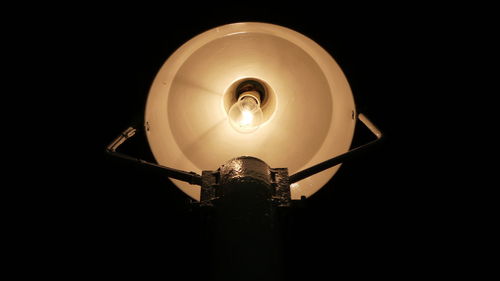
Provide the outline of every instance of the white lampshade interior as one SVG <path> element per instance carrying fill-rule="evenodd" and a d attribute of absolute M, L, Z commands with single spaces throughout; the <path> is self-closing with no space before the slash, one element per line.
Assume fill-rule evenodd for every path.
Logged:
<path fill-rule="evenodd" d="M 145 116 L 148 142 L 158 163 L 170 167 L 199 173 L 203 170 L 215 170 L 227 161 L 237 156 L 253 156 L 261 159 L 273 168 L 288 167 L 290 175 L 303 169 L 345 152 L 350 148 L 355 126 L 355 105 L 349 85 L 341 69 L 331 56 L 315 42 L 301 34 L 284 27 L 262 23 L 237 23 L 214 28 L 199 35 L 188 41 L 169 57 L 157 75 L 150 89 Z M 224 94 L 236 82 L 245 78 L 254 78 L 265 82 L 273 91 L 276 105 L 271 115 L 262 126 L 252 133 L 245 134 L 235 131 L 228 121 L 223 99 Z M 329 181 L 338 169 L 339 165 L 292 185 L 291 190 L 293 199 L 312 195 Z M 200 200 L 200 187 L 173 180 L 176 186 L 196 200 Z"/>

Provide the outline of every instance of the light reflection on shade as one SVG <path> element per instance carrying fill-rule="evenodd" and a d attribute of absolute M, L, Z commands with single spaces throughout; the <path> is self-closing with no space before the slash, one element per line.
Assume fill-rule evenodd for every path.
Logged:
<path fill-rule="evenodd" d="M 286 167 L 291 174 L 349 150 L 355 126 L 355 105 L 349 85 L 341 69 L 328 53 L 310 39 L 294 31 L 280 26 L 262 23 L 238 23 L 219 27 L 200 34 L 186 43 L 170 56 L 157 75 L 150 89 L 146 109 L 145 120 L 148 124 L 147 138 L 154 156 L 158 164 L 199 173 L 203 170 L 215 170 L 227 161 L 237 156 L 252 156 L 261 159 L 274 168 Z M 272 117 L 256 130 L 245 134 L 236 131 L 227 121 L 228 117 L 223 105 L 223 95 L 234 82 L 245 78 L 255 78 L 267 83 L 274 93 L 276 104 Z M 338 171 L 339 165 L 292 185 L 292 199 L 298 199 L 303 195 L 307 197 L 319 190 Z M 172 180 L 180 189 L 197 201 L 200 197 L 200 188 L 183 182 Z M 248 114 L 244 113 L 240 124 L 244 125 L 255 121 Z"/>

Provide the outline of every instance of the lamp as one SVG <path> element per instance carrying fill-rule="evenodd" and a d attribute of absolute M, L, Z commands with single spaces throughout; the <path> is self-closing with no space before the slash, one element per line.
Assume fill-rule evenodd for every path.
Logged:
<path fill-rule="evenodd" d="M 304 35 L 280 26 L 262 23 L 237 23 L 214 28 L 195 37 L 180 47 L 165 63 L 157 75 L 151 87 L 147 102 L 145 119 L 149 144 L 156 159 L 160 164 L 198 173 L 205 169 L 214 169 L 229 159 L 243 155 L 248 155 L 263 159 L 272 167 L 288 167 L 290 173 L 297 172 L 348 150 L 352 139 L 357 115 L 353 98 L 349 85 L 339 66 L 325 50 Z M 233 91 L 245 80 L 258 80 L 267 88 L 268 98 L 262 102 L 263 122 L 259 129 L 249 134 L 242 134 L 234 130 L 227 121 L 229 108 L 237 99 Z M 337 166 L 291 185 L 291 197 L 298 200 L 302 195 L 308 197 L 320 189 L 339 170 Z M 200 188 L 174 179 L 175 184 L 193 199 L 200 200 Z"/>
<path fill-rule="evenodd" d="M 289 206 L 292 200 L 311 196 L 327 183 L 337 171 L 343 161 L 373 146 L 383 135 L 364 115 L 357 113 L 351 89 L 341 69 L 332 57 L 315 42 L 301 34 L 282 26 L 253 22 L 224 25 L 207 31 L 189 40 L 171 55 L 159 71 L 151 87 L 146 105 L 144 127 L 151 150 L 158 164 L 151 163 L 116 152 L 117 148 L 137 131 L 137 127 L 129 127 L 106 150 L 114 155 L 160 171 L 170 178 L 178 188 L 206 207 L 218 206 L 223 212 L 221 226 L 229 239 L 233 222 L 243 216 L 252 217 L 251 221 L 262 221 L 239 226 L 259 236 L 271 228 L 273 209 L 277 206 Z M 378 139 L 349 151 L 357 118 L 369 128 Z"/>

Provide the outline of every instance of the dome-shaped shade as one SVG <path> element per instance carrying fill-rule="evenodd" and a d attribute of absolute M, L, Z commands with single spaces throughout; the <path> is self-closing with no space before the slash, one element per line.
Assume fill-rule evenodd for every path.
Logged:
<path fill-rule="evenodd" d="M 347 151 L 350 147 L 355 125 L 355 105 L 349 85 L 341 69 L 329 54 L 312 40 L 297 32 L 280 26 L 262 23 L 237 23 L 214 28 L 191 39 L 170 56 L 156 76 L 149 93 L 145 116 L 148 140 L 152 151 L 159 164 L 180 169 L 201 173 L 202 170 L 214 170 L 230 159 L 240 156 L 253 156 L 263 160 L 272 167 L 287 167 L 291 174 Z M 269 89 L 273 105 L 264 123 L 253 133 L 243 134 L 235 130 L 229 123 L 224 97 L 234 84 L 247 78 L 263 82 Z M 292 185 L 291 192 L 293 199 L 311 195 L 321 188 L 338 170 L 337 166 Z M 200 200 L 200 188 L 177 180 L 172 180 L 180 189 L 196 200 Z"/>

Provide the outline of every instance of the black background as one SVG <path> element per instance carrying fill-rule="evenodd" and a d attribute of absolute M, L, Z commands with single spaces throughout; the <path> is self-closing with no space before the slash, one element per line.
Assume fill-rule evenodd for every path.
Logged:
<path fill-rule="evenodd" d="M 192 37 L 211 28 L 228 23 L 250 21 L 267 22 L 285 26 L 306 35 L 327 50 L 343 69 L 351 86 L 359 112 L 365 113 L 386 135 L 385 143 L 361 158 L 345 163 L 330 182 L 307 201 L 306 208 L 294 212 L 285 231 L 287 280 L 335 278 L 342 276 L 426 276 L 437 268 L 443 268 L 442 258 L 449 253 L 448 241 L 443 231 L 447 222 L 437 203 L 442 201 L 440 188 L 443 176 L 429 160 L 435 148 L 442 140 L 429 137 L 437 132 L 442 133 L 444 121 L 429 99 L 447 100 L 436 81 L 439 71 L 449 58 L 447 47 L 439 42 L 455 30 L 448 24 L 437 24 L 439 16 L 428 10 L 418 10 L 378 13 L 366 13 L 338 8 L 296 8 L 292 10 L 230 6 L 198 8 L 194 14 L 190 8 L 163 10 L 157 6 L 143 12 L 106 12 L 95 16 L 91 14 L 80 21 L 78 34 L 72 43 L 79 47 L 69 58 L 78 57 L 79 80 L 85 82 L 82 104 L 88 118 L 84 124 L 86 145 L 92 158 L 77 174 L 83 185 L 76 195 L 84 201 L 78 208 L 78 217 L 83 223 L 75 228 L 80 237 L 75 242 L 83 247 L 71 251 L 83 256 L 84 272 L 95 272 L 110 277 L 153 274 L 169 280 L 203 278 L 207 269 L 204 241 L 197 211 L 190 207 L 188 198 L 165 178 L 124 164 L 104 155 L 104 147 L 137 116 L 143 113 L 149 87 L 159 69 L 172 52 Z M 129 154 L 154 161 L 145 138 L 141 135 L 134 142 L 123 147 Z M 369 135 L 357 125 L 354 146 L 367 140 Z M 70 99 L 70 104 L 81 101 Z M 430 122 L 438 126 L 427 126 Z"/>

